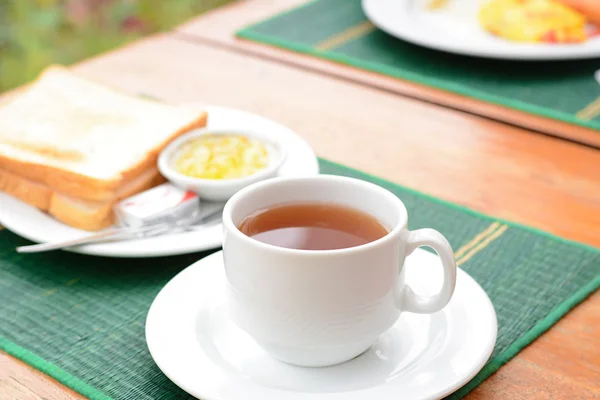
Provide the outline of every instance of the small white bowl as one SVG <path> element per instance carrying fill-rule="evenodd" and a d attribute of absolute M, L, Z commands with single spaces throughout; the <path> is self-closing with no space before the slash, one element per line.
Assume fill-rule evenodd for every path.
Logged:
<path fill-rule="evenodd" d="M 191 131 L 181 136 L 170 143 L 163 149 L 158 158 L 158 167 L 160 172 L 164 177 L 177 186 L 194 192 L 204 199 L 214 201 L 225 201 L 238 191 L 249 185 L 265 179 L 275 177 L 286 156 L 285 150 L 282 144 L 257 132 L 235 129 L 214 129 L 206 128 Z M 207 135 L 222 135 L 226 136 L 237 135 L 252 138 L 262 143 L 266 148 L 269 159 L 268 166 L 251 175 L 242 178 L 224 179 L 207 179 L 190 177 L 176 171 L 172 165 L 174 159 L 183 144 L 192 139 Z"/>

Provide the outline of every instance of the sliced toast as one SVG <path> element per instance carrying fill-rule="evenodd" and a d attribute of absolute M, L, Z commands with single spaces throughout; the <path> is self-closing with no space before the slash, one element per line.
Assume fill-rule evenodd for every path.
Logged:
<path fill-rule="evenodd" d="M 166 144 L 178 136 L 192 129 L 206 126 L 207 114 L 127 95 L 98 83 L 91 82 L 61 67 L 53 66 L 45 70 L 35 82 L 0 107 L 0 168 L 43 185 L 65 195 L 87 200 L 109 201 L 117 190 L 155 165 L 159 153 Z"/>
<path fill-rule="evenodd" d="M 113 205 L 119 200 L 155 186 L 165 181 L 156 168 L 151 168 L 115 192 L 112 198 L 104 201 L 91 201 L 67 195 L 54 191 L 49 187 L 5 170 L 0 170 L 0 190 L 48 213 L 63 223 L 83 230 L 94 231 L 108 227 L 114 223 Z"/>

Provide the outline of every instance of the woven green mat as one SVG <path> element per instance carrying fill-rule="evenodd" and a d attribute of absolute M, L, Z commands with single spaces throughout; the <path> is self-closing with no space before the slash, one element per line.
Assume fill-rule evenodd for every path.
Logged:
<path fill-rule="evenodd" d="M 64 252 L 24 255 L 15 253 L 14 248 L 29 242 L 5 230 L 0 232 L 0 348 L 48 374 L 84 395 L 94 399 L 161 400 L 188 399 L 187 395 L 168 380 L 152 361 L 145 342 L 144 323 L 149 306 L 161 288 L 181 270 L 209 253 L 154 259 L 126 260 L 86 256 Z M 496 220 L 459 206 L 436 199 L 328 161 L 320 160 L 322 173 L 350 176 L 374 182 L 392 191 L 404 201 L 409 211 L 409 228 L 433 227 L 448 238 L 456 252 L 458 264 L 480 283 L 490 297 L 496 309 L 499 329 L 497 343 L 491 359 L 481 373 L 451 398 L 459 398 L 476 386 L 559 319 L 600 285 L 600 250 L 572 242 L 516 224 Z"/>
<path fill-rule="evenodd" d="M 539 62 L 505 61 L 474 58 L 431 50 L 402 41 L 375 29 L 367 20 L 360 6 L 361 0 L 318 0 L 301 7 L 239 31 L 238 36 L 248 39 L 331 60 L 448 91 L 530 113 L 594 129 L 600 129 L 600 87 L 594 78 L 594 71 L 600 68 L 600 59 L 581 61 Z"/>

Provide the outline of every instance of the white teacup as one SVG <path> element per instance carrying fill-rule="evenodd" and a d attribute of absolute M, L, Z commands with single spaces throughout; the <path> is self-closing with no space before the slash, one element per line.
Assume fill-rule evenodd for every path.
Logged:
<path fill-rule="evenodd" d="M 395 195 L 379 186 L 356 179 L 327 175 L 317 175 L 312 177 L 276 178 L 254 184 L 238 192 L 227 202 L 223 213 L 224 235 L 224 262 L 228 281 L 227 294 L 230 318 L 244 330 L 272 357 L 288 363 L 303 366 L 328 366 L 349 360 L 361 354 L 377 341 L 378 337 L 396 322 L 401 312 L 432 313 L 441 310 L 449 301 L 454 290 L 456 278 L 456 266 L 451 247 L 445 237 L 433 229 L 407 230 L 407 209 Z M 260 242 L 242 233 L 237 227 L 244 218 L 257 211 L 285 203 L 308 203 L 312 202 L 335 203 L 360 210 L 373 216 L 389 228 L 390 232 L 382 238 L 360 246 L 333 250 L 301 250 L 278 247 Z M 419 246 L 430 246 L 440 256 L 443 273 L 443 284 L 438 294 L 431 297 L 423 297 L 414 293 L 404 279 L 403 263 L 406 257 Z"/>

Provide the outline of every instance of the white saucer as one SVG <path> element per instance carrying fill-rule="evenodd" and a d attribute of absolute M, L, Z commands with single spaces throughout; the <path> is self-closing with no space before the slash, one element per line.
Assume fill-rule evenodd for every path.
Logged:
<path fill-rule="evenodd" d="M 380 29 L 393 36 L 412 43 L 426 47 L 458 54 L 500 59 L 527 60 L 547 60 L 595 58 L 600 56 L 600 37 L 594 37 L 583 43 L 566 44 L 516 43 L 493 36 L 483 29 L 479 23 L 477 15 L 483 0 L 453 0 L 440 9 L 433 11 L 428 9 L 429 0 L 362 0 L 362 8 L 369 20 Z"/>
<path fill-rule="evenodd" d="M 484 366 L 494 347 L 497 331 L 497 323 L 494 309 L 484 290 L 464 271 L 459 270 L 454 297 L 445 309 L 433 315 L 403 314 L 397 323 L 366 353 L 346 363 L 327 368 L 305 368 L 288 365 L 270 358 L 259 348 L 249 336 L 230 321 L 224 308 L 223 289 L 226 281 L 221 251 L 197 262 L 180 273 L 163 288 L 154 301 L 149 311 L 146 323 L 146 337 L 150 353 L 161 370 L 176 384 L 190 394 L 204 400 L 289 400 L 436 399 L 446 396 L 465 384 Z M 434 292 L 441 279 L 437 257 L 423 250 L 416 250 L 407 260 L 407 280 L 420 293 Z"/>
<path fill-rule="evenodd" d="M 318 174 L 319 170 L 318 161 L 315 154 L 308 144 L 298 135 L 284 126 L 254 114 L 231 109 L 211 106 L 201 108 L 208 112 L 208 128 L 257 130 L 268 136 L 275 136 L 289 149 L 286 160 L 279 171 L 279 176 L 301 176 Z M 116 257 L 151 257 L 175 255 L 196 252 L 220 247 L 222 238 L 222 224 L 213 225 L 205 229 L 142 239 L 94 244 L 77 247 L 69 250 L 75 252 L 93 255 Z M 0 192 L 0 224 L 18 235 L 38 243 L 76 239 L 90 234 L 88 232 L 73 228 L 62 223 L 45 213 L 5 193 Z"/>

